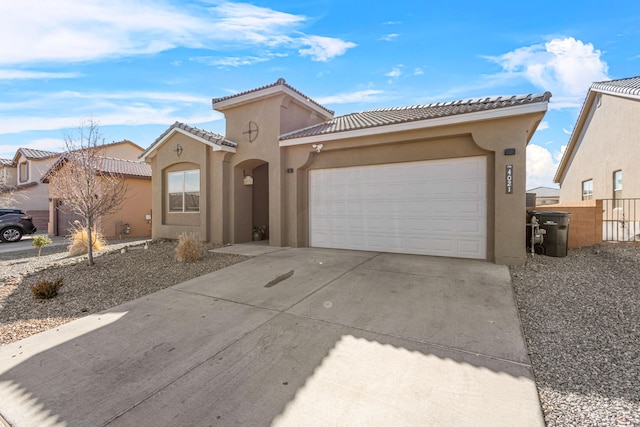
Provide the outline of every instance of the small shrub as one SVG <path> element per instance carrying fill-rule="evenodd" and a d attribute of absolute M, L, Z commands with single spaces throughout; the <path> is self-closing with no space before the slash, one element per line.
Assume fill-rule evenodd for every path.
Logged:
<path fill-rule="evenodd" d="M 32 293 L 36 299 L 49 299 L 54 297 L 57 295 L 58 291 L 63 284 L 63 279 L 61 276 L 53 281 L 51 281 L 42 278 L 34 285 L 29 285 Z"/>
<path fill-rule="evenodd" d="M 176 261 L 183 263 L 194 262 L 198 260 L 202 257 L 203 244 L 194 233 L 183 233 L 179 235 L 178 244 L 176 250 Z"/>
<path fill-rule="evenodd" d="M 76 225 L 75 225 L 71 235 L 71 243 L 68 247 L 68 250 L 71 256 L 86 254 L 88 251 L 88 234 L 86 228 Z M 94 251 L 101 251 L 106 245 L 106 240 L 103 235 L 94 227 L 92 234 L 92 246 Z"/>
<path fill-rule="evenodd" d="M 38 251 L 38 256 L 40 256 L 42 247 L 43 247 L 51 243 L 52 243 L 52 241 L 48 236 L 42 235 L 36 235 L 38 236 L 34 236 L 32 242 L 32 246 L 37 247 Z"/>

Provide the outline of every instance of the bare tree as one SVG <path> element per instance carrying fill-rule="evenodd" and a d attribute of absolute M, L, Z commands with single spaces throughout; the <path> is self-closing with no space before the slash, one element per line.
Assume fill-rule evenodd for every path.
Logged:
<path fill-rule="evenodd" d="M 88 262 L 90 266 L 94 265 L 93 252 L 94 234 L 97 229 L 97 223 L 100 218 L 116 212 L 125 200 L 128 187 L 123 177 L 120 173 L 108 169 L 103 152 L 104 139 L 101 134 L 98 123 L 92 118 L 82 121 L 75 139 L 68 134 L 65 138 L 66 151 L 52 168 L 49 178 L 50 190 L 57 198 L 61 199 L 68 208 L 82 219 L 81 224 L 85 229 L 88 237 L 87 242 Z"/>

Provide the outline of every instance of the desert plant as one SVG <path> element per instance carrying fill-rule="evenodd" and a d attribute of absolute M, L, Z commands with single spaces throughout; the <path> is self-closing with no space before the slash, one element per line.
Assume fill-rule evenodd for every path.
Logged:
<path fill-rule="evenodd" d="M 68 251 L 72 256 L 84 254 L 88 253 L 88 242 L 89 236 L 87 232 L 87 229 L 78 224 L 73 226 L 71 237 L 71 243 L 68 247 Z M 92 240 L 92 251 L 101 251 L 106 245 L 106 241 L 103 235 L 94 227 L 91 234 Z"/>
<path fill-rule="evenodd" d="M 179 235 L 178 244 L 176 250 L 176 260 L 181 263 L 194 262 L 202 257 L 203 244 L 202 242 L 195 233 L 183 233 Z"/>
<path fill-rule="evenodd" d="M 32 293 L 36 299 L 49 299 L 54 297 L 57 295 L 58 291 L 63 284 L 63 279 L 64 278 L 60 277 L 52 281 L 47 280 L 41 277 L 35 285 L 29 285 Z"/>
<path fill-rule="evenodd" d="M 52 241 L 48 236 L 42 235 L 36 235 L 38 236 L 34 236 L 32 242 L 32 246 L 37 247 L 38 251 L 38 256 L 40 256 L 42 247 L 43 247 L 51 243 L 52 243 Z"/>

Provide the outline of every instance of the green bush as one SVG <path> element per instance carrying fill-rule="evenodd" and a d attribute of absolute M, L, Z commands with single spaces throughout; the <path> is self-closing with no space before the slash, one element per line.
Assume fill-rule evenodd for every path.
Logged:
<path fill-rule="evenodd" d="M 63 284 L 63 279 L 64 278 L 60 277 L 55 280 L 51 281 L 41 278 L 35 285 L 31 285 L 30 288 L 32 293 L 36 299 L 49 299 L 54 297 L 57 295 L 58 291 Z"/>
<path fill-rule="evenodd" d="M 32 246 L 37 247 L 38 251 L 38 256 L 40 256 L 42 247 L 43 247 L 51 243 L 52 243 L 52 241 L 48 236 L 44 235 L 36 235 L 35 237 L 34 235 L 32 242 Z"/>

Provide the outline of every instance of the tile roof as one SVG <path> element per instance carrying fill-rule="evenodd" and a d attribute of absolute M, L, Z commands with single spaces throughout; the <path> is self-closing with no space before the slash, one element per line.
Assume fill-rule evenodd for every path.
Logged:
<path fill-rule="evenodd" d="M 527 189 L 527 193 L 535 193 L 537 197 L 559 197 L 560 193 L 560 189 L 558 188 L 546 187 L 539 187 L 528 190 Z"/>
<path fill-rule="evenodd" d="M 126 177 L 134 177 L 151 178 L 152 174 L 151 166 L 149 164 L 131 160 L 119 159 L 101 156 L 97 156 L 96 160 L 99 164 L 97 170 L 99 172 L 122 175 Z M 73 152 L 62 153 L 60 157 L 43 176 L 41 182 L 48 183 L 54 172 L 61 168 L 63 164 L 70 160 L 73 156 Z"/>
<path fill-rule="evenodd" d="M 640 76 L 615 80 L 599 82 L 595 82 L 589 87 L 593 90 L 604 91 L 618 93 L 632 95 L 640 95 Z"/>
<path fill-rule="evenodd" d="M 17 152 L 21 152 L 27 159 L 40 159 L 58 156 L 60 153 L 53 152 L 41 150 L 25 148 L 19 148 Z"/>
<path fill-rule="evenodd" d="M 224 145 L 229 146 L 235 148 L 237 147 L 237 143 L 230 141 L 225 139 L 225 137 L 219 134 L 194 127 L 188 125 L 177 121 L 172 125 L 164 132 L 151 144 L 150 148 L 160 141 L 171 132 L 175 128 L 181 129 L 187 132 L 213 143 L 219 145 Z"/>
<path fill-rule="evenodd" d="M 325 107 L 299 91 L 290 85 L 286 83 L 285 78 L 279 78 L 276 82 L 268 85 L 235 94 L 224 97 L 211 99 L 215 109 L 215 103 L 226 101 L 234 98 L 268 89 L 273 87 L 282 86 L 286 87 L 306 99 L 310 102 L 329 113 L 333 115 L 335 111 L 330 110 Z"/>
<path fill-rule="evenodd" d="M 489 97 L 413 106 L 369 110 L 337 117 L 329 121 L 300 130 L 281 135 L 280 139 L 282 140 L 314 136 L 363 129 L 430 119 L 509 107 L 548 101 L 552 95 L 549 91 L 541 94 L 517 95 L 506 97 Z"/>
<path fill-rule="evenodd" d="M 0 158 L 0 165 L 5 166 L 11 166 L 13 165 L 13 161 L 12 159 L 8 159 Z"/>
<path fill-rule="evenodd" d="M 118 174 L 130 176 L 151 177 L 152 172 L 150 164 L 135 161 L 105 157 L 101 158 L 100 171 L 103 172 Z"/>

